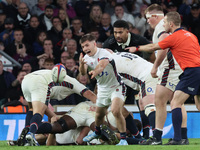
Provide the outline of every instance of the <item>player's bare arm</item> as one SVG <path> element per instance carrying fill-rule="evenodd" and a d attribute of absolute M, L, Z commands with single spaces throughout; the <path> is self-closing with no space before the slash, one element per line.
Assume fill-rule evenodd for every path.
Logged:
<path fill-rule="evenodd" d="M 87 73 L 87 66 L 85 61 L 83 57 L 83 53 L 81 53 L 79 57 L 79 71 L 81 74 L 82 75 L 88 74 Z"/>
<path fill-rule="evenodd" d="M 93 91 L 88 90 L 87 91 L 83 93 L 83 96 L 88 99 L 94 103 L 96 103 L 97 96 L 92 92 Z"/>
<path fill-rule="evenodd" d="M 158 68 L 166 56 L 168 49 L 166 49 L 162 51 L 157 51 L 157 56 L 152 69 L 151 72 L 151 74 L 153 78 L 157 78 L 157 73 L 156 75 Z M 167 37 L 168 36 L 170 35 L 167 33 L 162 34 L 159 38 L 159 41 L 161 41 Z"/>
<path fill-rule="evenodd" d="M 107 59 L 102 59 L 102 61 L 101 59 L 95 69 L 89 72 L 89 75 L 91 75 L 91 79 L 92 79 L 98 75 L 98 74 L 102 73 L 102 72 L 109 63 L 109 60 Z"/>
<path fill-rule="evenodd" d="M 158 43 L 153 43 L 155 44 L 150 44 L 144 45 L 137 47 L 128 47 L 124 49 L 128 51 L 130 51 L 128 52 L 135 53 L 137 51 L 154 52 L 153 51 L 157 50 L 161 50 L 160 45 L 159 47 Z"/>
<path fill-rule="evenodd" d="M 90 130 L 90 128 L 86 126 L 84 127 L 83 128 L 78 137 L 76 140 L 76 143 L 79 145 L 83 145 L 84 144 L 83 139 L 86 135 L 87 136 Z"/>

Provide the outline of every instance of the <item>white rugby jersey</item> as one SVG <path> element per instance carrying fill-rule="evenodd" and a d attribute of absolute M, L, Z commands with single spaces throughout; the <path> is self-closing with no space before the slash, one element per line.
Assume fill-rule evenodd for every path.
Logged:
<path fill-rule="evenodd" d="M 71 111 L 76 112 L 78 114 L 89 114 L 89 113 L 93 114 L 94 118 L 95 117 L 96 105 L 96 104 L 90 101 L 84 101 L 86 102 L 82 102 L 77 105 L 70 110 Z"/>
<path fill-rule="evenodd" d="M 41 76 L 46 80 L 47 84 L 47 85 L 51 82 L 53 81 L 52 78 L 51 70 L 45 69 L 41 70 L 35 71 L 25 76 L 34 75 L 40 75 Z"/>
<path fill-rule="evenodd" d="M 178 70 L 176 69 L 180 70 L 181 73 L 182 71 L 180 67 L 175 59 L 171 53 L 171 51 L 168 51 L 167 55 L 164 59 L 159 67 L 160 70 L 167 69 L 174 69 Z M 165 28 L 163 27 L 164 23 L 163 19 L 164 20 L 163 18 L 156 26 L 153 34 L 153 38 L 152 39 L 153 43 L 158 43 L 159 41 L 160 34 L 161 36 L 163 32 L 164 34 L 165 32 Z M 155 53 L 157 57 L 157 52 L 155 52 Z M 172 60 L 171 58 L 172 56 Z"/>
<path fill-rule="evenodd" d="M 127 84 L 131 87 L 129 84 L 130 83 L 125 82 L 124 79 L 125 78 L 129 80 L 131 80 L 136 83 L 136 84 L 141 85 L 141 82 L 144 82 L 147 76 L 149 76 L 150 73 L 153 66 L 153 64 L 147 61 L 139 56 L 138 55 L 126 52 L 117 52 L 119 53 L 114 53 L 112 54 L 116 64 L 117 71 L 120 75 L 124 77 L 122 80 L 123 80 L 125 84 Z M 135 87 L 132 85 L 134 89 L 138 90 L 137 87 Z"/>
<path fill-rule="evenodd" d="M 66 76 L 64 79 L 65 80 L 61 83 L 54 83 L 52 79 L 52 77 L 51 70 L 49 70 L 43 69 L 45 70 L 41 70 L 35 71 L 27 75 L 27 76 L 32 75 L 36 75 L 41 76 L 45 79 L 46 83 L 44 83 L 48 86 L 47 97 L 47 101 L 48 103 L 50 99 L 53 99 L 62 100 L 68 96 L 75 93 L 81 95 L 86 91 L 89 90 L 86 87 L 74 78 L 71 77 L 67 75 Z"/>
<path fill-rule="evenodd" d="M 86 87 L 74 78 L 70 77 L 71 76 L 66 75 L 66 77 L 65 77 L 63 82 L 59 84 L 55 84 L 55 85 L 50 83 L 49 85 L 50 93 L 51 93 L 50 95 L 50 99 L 53 99 L 62 100 L 68 96 L 75 93 L 79 95 L 82 95 L 85 91 L 89 90 Z"/>
<path fill-rule="evenodd" d="M 105 91 L 109 88 L 115 87 L 121 84 L 121 77 L 117 74 L 115 65 L 115 61 L 114 61 L 112 56 L 110 52 L 109 53 L 106 49 L 98 48 L 97 47 L 97 51 L 95 55 L 90 57 L 86 54 L 84 57 L 84 58 L 87 63 L 89 71 L 90 70 L 94 70 L 98 63 L 101 59 L 108 59 L 110 63 L 106 66 L 102 73 L 98 75 L 95 77 L 97 80 L 98 90 Z"/>

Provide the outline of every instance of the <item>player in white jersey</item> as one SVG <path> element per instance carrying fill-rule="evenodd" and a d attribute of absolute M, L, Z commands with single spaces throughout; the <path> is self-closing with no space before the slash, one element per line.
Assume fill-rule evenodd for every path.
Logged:
<path fill-rule="evenodd" d="M 156 59 L 153 66 L 151 73 L 152 77 L 157 77 L 156 73 L 158 69 L 159 68 L 161 72 L 160 76 L 158 78 L 158 84 L 156 88 L 155 98 L 156 110 L 156 129 L 155 129 L 153 137 L 147 141 L 142 143 L 144 145 L 158 145 L 162 144 L 162 132 L 165 122 L 167 115 L 166 106 L 167 102 L 172 100 L 173 94 L 175 90 L 176 86 L 179 81 L 179 76 L 182 72 L 181 68 L 180 67 L 174 58 L 170 50 L 166 49 L 167 50 L 157 51 L 156 54 Z M 163 27 L 164 21 L 163 23 L 164 14 L 162 8 L 162 7 L 157 4 L 153 4 L 150 6 L 145 10 L 146 16 L 147 21 L 154 30 L 153 37 L 153 43 L 157 43 L 157 42 L 161 41 L 169 35 L 168 33 L 165 33 L 165 28 Z M 182 122 L 182 140 L 183 144 L 190 144 L 188 143 L 187 134 L 187 116 L 186 111 L 184 106 L 182 106 L 183 121 Z M 171 140 L 169 143 L 170 144 Z"/>
<path fill-rule="evenodd" d="M 37 133 L 50 133 L 48 132 L 55 134 L 55 137 L 52 135 L 50 135 L 52 141 L 52 137 L 56 138 L 56 139 L 62 137 L 67 139 L 68 137 L 68 141 L 73 141 L 78 144 L 84 144 L 83 141 L 84 134 L 86 136 L 90 130 L 94 131 L 95 129 L 95 115 L 96 105 L 90 101 L 86 101 L 80 103 L 74 107 L 68 112 L 63 115 L 58 119 L 57 117 L 52 117 L 51 124 L 52 127 L 50 132 L 48 129 L 47 129 L 41 126 L 39 128 Z M 118 130 L 115 118 L 112 113 L 111 111 L 110 111 L 106 113 L 106 117 L 104 117 L 105 121 L 103 122 L 106 124 L 113 130 Z M 73 136 L 74 137 L 69 137 L 69 133 L 67 133 L 65 132 L 73 129 L 77 129 L 79 130 L 74 130 L 71 132 Z M 62 138 L 62 141 L 58 139 L 58 143 L 63 144 L 64 142 Z M 111 139 L 115 141 L 116 136 L 111 138 Z M 88 128 L 81 128 L 80 130 L 80 127 L 89 127 L 89 131 Z M 62 134 L 56 134 L 57 133 L 64 133 Z M 140 140 L 135 140 L 138 141 Z M 80 133 L 81 131 L 81 135 Z"/>
<path fill-rule="evenodd" d="M 140 110 L 145 110 L 145 114 L 148 118 L 153 131 L 155 128 L 155 112 L 154 97 L 156 88 L 157 80 L 156 78 L 152 78 L 150 74 L 153 64 L 149 62 L 137 55 L 126 52 L 122 52 L 114 53 L 110 51 L 112 54 L 116 64 L 117 72 L 123 77 L 122 80 L 126 85 L 134 89 L 135 90 L 139 91 L 140 98 L 139 102 Z"/>
<path fill-rule="evenodd" d="M 125 90 L 125 86 L 123 82 L 121 82 L 121 78 L 117 73 L 115 66 L 115 63 L 112 57 L 111 53 L 110 53 L 106 50 L 105 49 L 97 48 L 96 44 L 95 39 L 92 35 L 88 34 L 86 34 L 81 38 L 80 43 L 84 53 L 86 54 L 83 59 L 83 55 L 81 54 L 79 59 L 80 63 L 80 67 L 79 69 L 81 74 L 86 74 L 88 69 L 90 70 L 89 74 L 91 75 L 91 78 L 96 78 L 97 80 L 97 87 L 98 91 L 97 96 L 97 100 L 96 104 L 97 106 L 95 120 L 96 127 L 96 131 L 91 134 L 87 136 L 83 139 L 84 141 L 88 142 L 95 138 L 99 137 L 101 132 L 100 130 L 100 126 L 103 122 L 103 119 L 106 114 L 107 109 L 110 104 L 111 106 L 111 110 L 117 122 L 117 126 L 119 131 L 120 131 L 121 139 L 119 143 L 119 145 L 128 145 L 127 141 L 126 140 L 126 125 L 125 120 L 122 114 L 122 111 L 124 103 Z"/>
<path fill-rule="evenodd" d="M 25 125 L 30 127 L 29 133 L 25 136 L 30 139 L 30 145 L 34 146 L 38 145 L 37 141 L 35 140 L 34 135 L 36 132 L 40 124 L 44 114 L 48 115 L 50 118 L 56 115 L 51 111 L 50 111 L 45 103 L 47 99 L 47 103 L 49 97 L 56 98 L 60 100 L 74 93 L 81 95 L 94 102 L 96 101 L 96 95 L 85 87 L 85 86 L 80 83 L 74 79 L 71 78 L 66 75 L 63 82 L 61 83 L 54 83 L 52 79 L 52 75 L 51 70 L 40 70 L 29 74 L 25 77 L 22 83 L 22 90 L 25 98 L 28 102 L 29 108 L 32 108 L 33 111 L 28 112 L 26 117 L 26 121 Z"/>

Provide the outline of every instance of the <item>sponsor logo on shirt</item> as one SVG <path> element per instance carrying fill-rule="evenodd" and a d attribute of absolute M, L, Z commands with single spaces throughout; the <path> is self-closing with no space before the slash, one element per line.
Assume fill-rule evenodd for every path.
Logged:
<path fill-rule="evenodd" d="M 190 91 L 194 91 L 195 89 L 196 88 L 188 87 L 189 92 Z"/>

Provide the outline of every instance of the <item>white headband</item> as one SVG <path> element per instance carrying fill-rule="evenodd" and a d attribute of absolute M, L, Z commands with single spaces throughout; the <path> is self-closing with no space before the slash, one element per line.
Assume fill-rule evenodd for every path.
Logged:
<path fill-rule="evenodd" d="M 149 18 L 153 16 L 164 16 L 164 14 L 146 14 L 146 18 Z"/>

